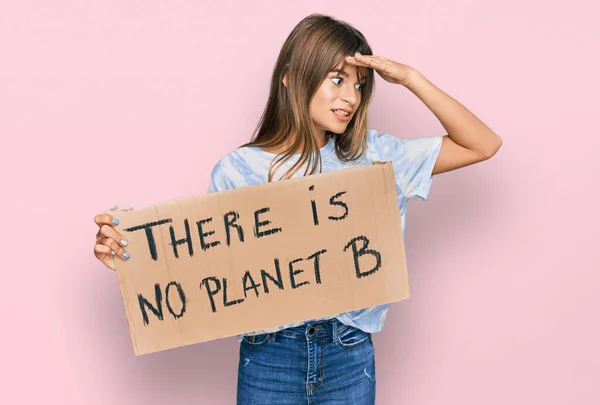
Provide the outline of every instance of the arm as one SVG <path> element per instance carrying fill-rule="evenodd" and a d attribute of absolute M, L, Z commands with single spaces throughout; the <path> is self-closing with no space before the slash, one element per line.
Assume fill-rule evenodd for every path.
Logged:
<path fill-rule="evenodd" d="M 470 165 L 489 159 L 498 151 L 502 144 L 501 138 L 496 134 L 464 106 L 437 87 L 418 71 L 414 70 L 405 86 L 423 102 L 436 116 L 448 133 L 443 139 L 441 148 L 433 170 L 434 175 Z"/>

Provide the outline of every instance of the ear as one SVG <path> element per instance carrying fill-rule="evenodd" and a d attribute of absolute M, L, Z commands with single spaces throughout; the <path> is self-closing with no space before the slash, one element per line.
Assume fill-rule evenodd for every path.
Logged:
<path fill-rule="evenodd" d="M 287 71 L 284 75 L 283 80 L 282 78 L 282 82 L 286 88 L 287 86 Z M 289 63 L 286 64 L 286 70 L 289 66 Z"/>

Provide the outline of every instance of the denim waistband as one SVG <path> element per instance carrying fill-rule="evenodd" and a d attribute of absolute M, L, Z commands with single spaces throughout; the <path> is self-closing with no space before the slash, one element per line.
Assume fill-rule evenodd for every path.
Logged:
<path fill-rule="evenodd" d="M 332 319 L 312 322 L 308 322 L 305 324 L 299 326 L 287 328 L 276 332 L 274 334 L 291 338 L 301 339 L 326 337 L 329 336 L 333 336 L 350 327 L 342 323 L 338 319 L 334 318 Z"/>

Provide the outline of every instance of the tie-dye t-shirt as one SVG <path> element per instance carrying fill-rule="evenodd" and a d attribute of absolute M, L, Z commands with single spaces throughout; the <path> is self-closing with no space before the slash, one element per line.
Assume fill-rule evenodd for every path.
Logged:
<path fill-rule="evenodd" d="M 391 161 L 394 169 L 398 202 L 402 221 L 402 231 L 404 236 L 406 228 L 405 218 L 408 200 L 412 198 L 426 200 L 432 180 L 432 171 L 441 146 L 443 136 L 434 136 L 409 139 L 399 139 L 389 134 L 379 133 L 372 128 L 368 132 L 368 146 L 366 151 L 358 160 L 347 162 L 340 161 L 335 152 L 335 135 L 329 138 L 328 142 L 320 151 L 322 158 L 322 172 L 328 172 L 351 167 L 369 165 L 376 161 Z M 234 150 L 219 160 L 213 169 L 208 192 L 220 191 L 258 184 L 266 182 L 271 161 L 275 158 L 276 154 L 265 151 L 257 147 L 243 147 Z M 390 304 L 373 307 L 330 316 L 248 333 L 246 335 L 275 332 L 290 327 L 298 326 L 309 322 L 334 318 L 345 324 L 359 328 L 366 332 L 375 333 L 383 329 Z M 273 178 L 277 179 L 298 160 L 301 154 L 296 154 L 280 167 Z M 304 175 L 304 166 L 295 173 L 294 177 Z M 242 341 L 243 335 L 239 335 L 238 340 Z"/>

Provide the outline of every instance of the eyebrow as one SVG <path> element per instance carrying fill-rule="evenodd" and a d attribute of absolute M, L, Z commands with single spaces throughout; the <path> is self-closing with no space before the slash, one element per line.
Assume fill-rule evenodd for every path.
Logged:
<path fill-rule="evenodd" d="M 331 70 L 330 73 L 338 73 L 344 76 L 348 77 L 348 73 L 346 72 L 342 69 L 337 69 L 335 68 Z"/>

